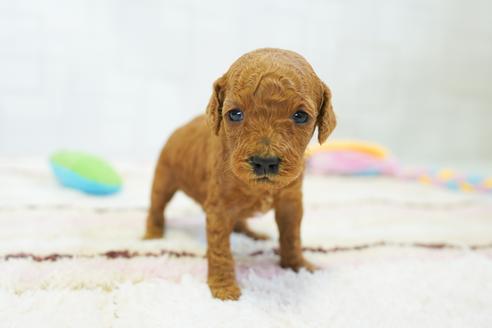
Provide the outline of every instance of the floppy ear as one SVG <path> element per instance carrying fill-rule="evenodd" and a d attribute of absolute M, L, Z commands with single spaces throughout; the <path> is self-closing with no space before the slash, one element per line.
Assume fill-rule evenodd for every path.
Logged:
<path fill-rule="evenodd" d="M 206 109 L 207 120 L 208 124 L 213 131 L 215 135 L 219 135 L 220 126 L 222 118 L 223 93 L 223 89 L 225 82 L 225 76 L 223 76 L 216 80 L 213 85 L 213 92 L 210 99 Z"/>
<path fill-rule="evenodd" d="M 331 92 L 325 83 L 321 82 L 322 88 L 322 97 L 317 119 L 318 133 L 318 139 L 320 144 L 323 144 L 325 142 L 336 126 L 336 119 L 335 115 L 333 111 L 331 100 Z"/>

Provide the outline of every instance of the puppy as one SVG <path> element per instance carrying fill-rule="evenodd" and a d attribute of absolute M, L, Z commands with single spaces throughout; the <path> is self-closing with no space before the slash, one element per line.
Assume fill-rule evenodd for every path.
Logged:
<path fill-rule="evenodd" d="M 301 267 L 311 271 L 315 267 L 304 259 L 301 246 L 300 227 L 303 214 L 302 185 L 304 162 L 304 152 L 317 126 L 318 140 L 323 143 L 335 127 L 336 121 L 332 108 L 330 90 L 317 76 L 307 61 L 300 55 L 291 51 L 267 48 L 255 50 L 244 55 L 234 62 L 227 72 L 213 84 L 213 92 L 204 115 L 198 117 L 174 132 L 161 152 L 155 172 L 151 195 L 151 205 L 147 216 L 145 239 L 162 238 L 165 228 L 164 209 L 177 190 L 181 190 L 201 205 L 206 214 L 208 284 L 213 296 L 223 300 L 237 300 L 241 293 L 235 278 L 235 270 L 230 244 L 231 231 L 243 233 L 255 239 L 262 239 L 266 237 L 249 230 L 246 219 L 257 213 L 274 209 L 276 222 L 279 230 L 280 256 L 280 266 L 298 271 Z"/>

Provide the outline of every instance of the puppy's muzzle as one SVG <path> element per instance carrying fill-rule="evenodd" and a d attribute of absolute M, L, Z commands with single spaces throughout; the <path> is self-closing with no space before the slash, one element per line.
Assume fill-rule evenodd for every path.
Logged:
<path fill-rule="evenodd" d="M 249 162 L 252 167 L 254 173 L 258 176 L 274 175 L 278 174 L 280 161 L 281 161 L 279 157 L 267 157 L 253 156 L 249 158 Z"/>

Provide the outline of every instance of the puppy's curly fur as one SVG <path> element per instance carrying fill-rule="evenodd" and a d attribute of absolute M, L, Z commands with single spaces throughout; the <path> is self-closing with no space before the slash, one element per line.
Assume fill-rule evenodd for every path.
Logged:
<path fill-rule="evenodd" d="M 301 56 L 291 51 L 267 48 L 249 52 L 238 59 L 222 77 L 215 81 L 206 113 L 175 131 L 162 150 L 157 165 L 151 193 L 151 204 L 146 223 L 145 239 L 162 238 L 165 228 L 164 209 L 176 191 L 180 189 L 201 205 L 206 213 L 208 284 L 213 296 L 220 299 L 238 299 L 241 293 L 235 278 L 234 263 L 230 247 L 230 235 L 232 231 L 243 233 L 255 239 L 263 239 L 267 237 L 249 230 L 246 219 L 258 212 L 264 212 L 273 208 L 279 231 L 280 253 L 280 266 L 298 271 L 301 267 L 312 271 L 315 267 L 304 259 L 301 251 L 300 227 L 303 211 L 301 190 L 304 152 L 317 126 L 318 140 L 323 143 L 335 127 L 336 121 L 332 108 L 330 90 L 317 76 L 307 61 Z M 275 170 L 255 172 L 253 158 L 278 158 L 280 163 Z M 304 123 L 295 122 L 292 115 L 300 110 L 308 114 L 308 120 Z M 241 110 L 243 114 L 242 120 L 237 121 L 230 118 L 230 110 Z"/>

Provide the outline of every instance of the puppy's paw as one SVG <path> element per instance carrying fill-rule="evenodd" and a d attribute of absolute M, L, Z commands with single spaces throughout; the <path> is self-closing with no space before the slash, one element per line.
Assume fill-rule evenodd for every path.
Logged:
<path fill-rule="evenodd" d="M 241 290 L 240 289 L 237 285 L 238 284 L 234 283 L 229 285 L 223 286 L 225 285 L 219 286 L 215 285 L 209 285 L 209 287 L 213 297 L 216 298 L 223 300 L 238 300 L 241 294 Z"/>
<path fill-rule="evenodd" d="M 237 222 L 234 228 L 234 232 L 242 234 L 254 240 L 260 241 L 261 240 L 269 240 L 270 238 L 268 235 L 263 233 L 257 232 L 253 230 L 248 226 L 246 222 L 242 221 L 238 222 Z"/>
<path fill-rule="evenodd" d="M 164 236 L 165 228 L 165 219 L 163 214 L 157 214 L 150 212 L 147 217 L 146 224 L 146 231 L 142 239 L 147 240 L 155 239 L 159 239 L 163 237 Z"/>
<path fill-rule="evenodd" d="M 158 239 L 163 238 L 164 234 L 164 229 L 162 228 L 153 228 L 149 229 L 149 227 L 142 238 L 143 240 L 147 240 Z"/>
<path fill-rule="evenodd" d="M 319 267 L 304 259 L 303 259 L 299 261 L 287 262 L 281 262 L 280 264 L 282 268 L 290 269 L 296 272 L 300 272 L 298 271 L 303 268 L 312 273 L 320 269 Z"/>
<path fill-rule="evenodd" d="M 241 233 L 250 238 L 254 240 L 259 241 L 269 240 L 270 238 L 270 236 L 266 234 L 258 232 L 256 232 L 252 230 L 242 231 Z"/>

